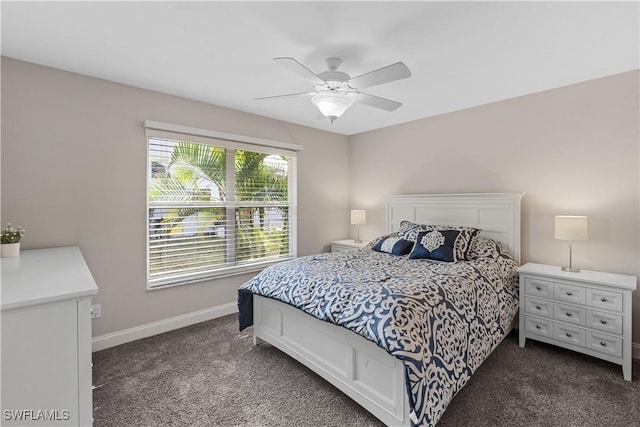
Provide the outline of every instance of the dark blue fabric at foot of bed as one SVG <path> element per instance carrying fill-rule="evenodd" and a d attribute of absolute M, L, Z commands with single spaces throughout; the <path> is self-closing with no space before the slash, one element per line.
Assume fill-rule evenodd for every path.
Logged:
<path fill-rule="evenodd" d="M 241 331 L 248 327 L 253 325 L 253 293 L 243 290 L 238 290 L 238 306 L 239 312 L 238 316 L 239 322 L 239 330 Z"/>

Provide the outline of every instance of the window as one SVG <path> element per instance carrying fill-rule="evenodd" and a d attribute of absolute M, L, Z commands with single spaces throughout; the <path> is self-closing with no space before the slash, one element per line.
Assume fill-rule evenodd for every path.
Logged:
<path fill-rule="evenodd" d="M 291 144 L 282 143 L 260 140 L 258 144 L 238 140 L 252 140 L 247 138 L 188 128 L 190 134 L 171 131 L 176 126 L 146 121 L 145 125 L 148 144 L 148 174 L 147 183 L 148 225 L 147 260 L 148 288 L 180 284 L 255 270 L 275 262 L 295 257 L 296 247 L 296 151 L 287 149 Z M 234 138 L 223 139 L 214 135 Z"/>

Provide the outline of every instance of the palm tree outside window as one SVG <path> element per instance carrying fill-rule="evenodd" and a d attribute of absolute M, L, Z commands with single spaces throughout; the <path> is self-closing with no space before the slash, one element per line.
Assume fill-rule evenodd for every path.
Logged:
<path fill-rule="evenodd" d="M 148 286 L 152 288 L 196 281 L 241 272 L 295 256 L 295 231 L 292 227 L 291 215 L 295 213 L 295 156 L 261 147 L 255 151 L 213 139 L 214 144 L 148 137 Z"/>

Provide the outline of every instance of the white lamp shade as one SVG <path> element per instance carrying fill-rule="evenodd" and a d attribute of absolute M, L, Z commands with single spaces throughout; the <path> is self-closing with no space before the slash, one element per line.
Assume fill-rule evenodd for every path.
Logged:
<path fill-rule="evenodd" d="M 359 225 L 366 224 L 366 210 L 351 210 L 351 224 L 355 225 Z"/>
<path fill-rule="evenodd" d="M 560 240 L 577 241 L 584 241 L 588 240 L 588 221 L 587 216 L 555 216 L 555 238 Z"/>
<path fill-rule="evenodd" d="M 323 116 L 335 119 L 339 117 L 350 107 L 354 104 L 354 100 L 348 95 L 335 92 L 326 92 L 324 93 L 320 93 L 312 97 L 311 101 L 320 111 Z"/>

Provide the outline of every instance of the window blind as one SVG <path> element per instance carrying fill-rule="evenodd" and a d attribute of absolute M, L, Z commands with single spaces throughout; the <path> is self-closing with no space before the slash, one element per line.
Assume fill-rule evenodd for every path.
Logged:
<path fill-rule="evenodd" d="M 285 147 L 259 145 L 192 134 L 183 134 L 155 129 L 146 129 L 148 145 L 147 203 L 148 211 L 147 267 L 148 287 L 153 288 L 186 283 L 255 270 L 275 262 L 296 257 L 296 152 Z"/>

